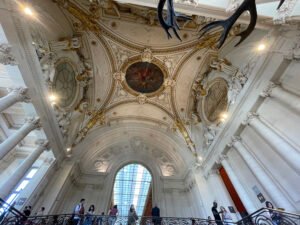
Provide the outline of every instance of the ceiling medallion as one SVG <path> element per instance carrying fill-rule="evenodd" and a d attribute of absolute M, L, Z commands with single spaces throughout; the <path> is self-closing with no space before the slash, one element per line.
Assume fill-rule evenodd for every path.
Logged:
<path fill-rule="evenodd" d="M 151 62 L 142 60 L 138 57 L 139 58 L 134 58 L 128 61 L 129 62 L 120 69 L 125 75 L 125 79 L 122 83 L 125 90 L 132 94 L 136 96 L 140 96 L 142 95 L 148 97 L 156 96 L 163 91 L 165 87 L 164 83 L 167 78 L 167 72 L 162 63 L 160 63 L 158 59 L 152 58 Z"/>

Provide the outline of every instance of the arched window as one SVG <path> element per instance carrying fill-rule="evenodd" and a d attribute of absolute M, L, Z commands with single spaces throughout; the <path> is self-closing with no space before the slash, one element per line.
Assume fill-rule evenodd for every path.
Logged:
<path fill-rule="evenodd" d="M 115 179 L 113 195 L 113 205 L 118 205 L 119 215 L 122 216 L 127 216 L 131 203 L 135 206 L 136 211 L 139 216 L 142 216 L 145 206 L 148 194 L 149 194 L 152 178 L 150 173 L 144 166 L 137 164 L 129 164 L 118 171 Z"/>

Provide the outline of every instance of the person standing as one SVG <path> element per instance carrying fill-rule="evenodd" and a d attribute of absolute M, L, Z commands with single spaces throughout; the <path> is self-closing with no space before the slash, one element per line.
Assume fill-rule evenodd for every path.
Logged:
<path fill-rule="evenodd" d="M 78 225 L 83 220 L 84 216 L 85 209 L 84 208 L 85 199 L 81 199 L 79 204 L 76 205 L 74 211 L 73 225 Z"/>
<path fill-rule="evenodd" d="M 44 215 L 45 207 L 41 207 L 39 211 L 37 211 L 35 215 L 38 216 L 43 216 Z"/>
<path fill-rule="evenodd" d="M 158 207 L 156 203 L 154 208 L 152 208 L 151 217 L 152 215 L 152 221 L 154 225 L 160 225 L 161 223 L 160 213 L 160 209 Z"/>
<path fill-rule="evenodd" d="M 211 209 L 217 225 L 223 225 L 221 218 L 219 214 L 221 213 L 219 212 L 218 211 L 217 207 L 218 205 L 216 201 L 215 202 L 214 200 L 213 205 L 212 209 Z"/>
<path fill-rule="evenodd" d="M 137 220 L 138 220 L 138 217 L 135 210 L 134 205 L 131 205 L 131 206 L 128 213 L 128 223 L 126 224 L 131 225 L 135 225 Z"/>
<path fill-rule="evenodd" d="M 114 225 L 114 224 L 116 220 L 116 216 L 117 218 L 118 212 L 117 205 L 114 205 L 113 208 L 110 209 L 108 215 L 109 213 L 108 224 L 110 225 Z"/>
<path fill-rule="evenodd" d="M 95 206 L 93 205 L 92 204 L 89 208 L 87 214 L 86 212 L 86 216 L 85 220 L 84 225 L 92 225 L 93 223 L 94 217 L 93 217 L 95 210 Z"/>
<path fill-rule="evenodd" d="M 224 223 L 224 225 L 230 225 L 228 224 L 232 223 L 232 218 L 230 214 L 225 208 L 226 207 L 221 206 L 220 208 L 222 216 L 222 220 Z"/>

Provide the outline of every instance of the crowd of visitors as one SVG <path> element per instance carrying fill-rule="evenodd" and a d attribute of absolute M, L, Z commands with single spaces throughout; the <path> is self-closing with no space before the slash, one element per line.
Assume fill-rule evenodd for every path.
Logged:
<path fill-rule="evenodd" d="M 109 225 L 114 225 L 117 219 L 118 213 L 119 213 L 117 204 L 110 208 L 107 217 L 103 211 L 100 216 L 95 216 L 95 206 L 91 204 L 87 212 L 85 212 L 85 199 L 81 199 L 80 201 L 74 208 L 71 220 L 72 225 L 101 225 L 105 222 Z M 136 212 L 134 205 L 132 204 L 129 209 L 127 219 L 127 224 L 130 225 L 135 225 L 139 219 L 139 218 Z M 151 215 L 152 217 L 152 221 L 154 225 L 161 225 L 160 210 L 156 204 L 155 205 L 152 209 Z"/>
<path fill-rule="evenodd" d="M 117 204 L 111 207 L 107 215 L 103 212 L 99 215 L 98 213 L 96 217 L 95 205 L 90 205 L 87 211 L 85 211 L 85 199 L 81 199 L 79 203 L 75 206 L 72 215 L 70 219 L 70 225 L 105 225 L 103 224 L 113 225 L 116 223 L 117 219 L 119 213 Z M 220 206 L 218 211 L 218 204 L 215 200 L 211 209 L 214 219 L 208 216 L 207 221 L 207 225 L 229 225 L 233 224 L 231 214 L 224 206 Z M 265 211 L 263 216 L 267 219 L 269 219 L 273 225 L 280 225 L 282 221 L 282 217 L 280 213 L 275 209 L 273 205 L 270 201 L 266 201 L 265 203 L 267 210 Z M 129 225 L 135 225 L 140 220 L 136 212 L 134 205 L 132 204 L 129 209 L 127 219 L 127 221 L 122 221 L 122 223 Z M 149 224 L 158 225 L 162 225 L 162 219 L 160 215 L 160 210 L 156 203 L 151 212 L 152 219 L 144 224 Z M 26 221 L 26 218 L 32 216 L 32 206 L 25 206 L 23 211 L 24 217 L 23 221 Z M 46 220 L 41 217 L 45 215 L 45 207 L 41 207 L 38 211 L 35 212 L 34 216 L 41 216 L 40 222 L 42 221 L 40 224 L 45 224 L 43 223 Z M 198 222 L 197 219 L 191 218 L 191 225 L 197 225 Z"/>

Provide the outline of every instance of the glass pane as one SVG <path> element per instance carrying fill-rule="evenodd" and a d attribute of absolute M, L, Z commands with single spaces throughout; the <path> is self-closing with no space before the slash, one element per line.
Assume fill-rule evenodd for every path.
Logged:
<path fill-rule="evenodd" d="M 33 178 L 33 177 L 36 173 L 38 170 L 37 168 L 32 168 L 28 174 L 27 174 L 26 178 L 30 179 Z"/>
<path fill-rule="evenodd" d="M 16 192 L 20 192 L 22 190 L 28 185 L 29 181 L 30 180 L 23 180 L 20 185 L 16 188 Z"/>
<path fill-rule="evenodd" d="M 118 205 L 119 215 L 123 216 L 127 216 L 131 204 L 134 205 L 137 213 L 140 217 L 142 215 L 148 194 L 152 178 L 150 172 L 144 167 L 138 164 L 131 164 L 122 168 L 118 173 L 115 180 L 114 189 L 114 194 L 113 198 L 114 200 L 114 204 Z"/>
<path fill-rule="evenodd" d="M 20 194 L 14 193 L 10 195 L 6 201 L 7 203 L 11 205 L 18 196 Z"/>

